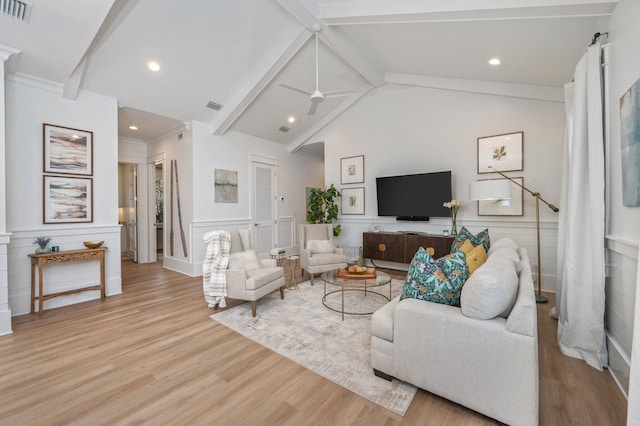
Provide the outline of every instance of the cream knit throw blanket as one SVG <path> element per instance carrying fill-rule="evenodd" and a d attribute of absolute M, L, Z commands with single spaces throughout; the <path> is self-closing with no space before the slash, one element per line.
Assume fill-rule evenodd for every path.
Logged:
<path fill-rule="evenodd" d="M 226 307 L 226 303 L 225 298 L 227 294 L 226 272 L 230 250 L 230 234 L 226 231 L 212 231 L 204 234 L 204 240 L 207 245 L 206 253 L 203 265 L 203 288 L 205 300 L 210 308 L 217 305 L 222 308 Z"/>

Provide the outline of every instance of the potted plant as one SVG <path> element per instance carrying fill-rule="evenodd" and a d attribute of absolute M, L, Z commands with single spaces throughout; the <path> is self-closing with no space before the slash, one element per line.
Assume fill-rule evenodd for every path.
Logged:
<path fill-rule="evenodd" d="M 51 239 L 50 237 L 44 236 L 39 236 L 41 237 L 36 237 L 33 242 L 33 243 L 38 245 L 38 246 L 35 251 L 36 254 L 40 254 L 47 253 L 51 252 L 51 248 L 47 245 L 50 243 Z"/>
<path fill-rule="evenodd" d="M 331 224 L 338 216 L 338 206 L 334 198 L 341 197 L 341 193 L 331 184 L 328 188 L 322 189 L 312 188 L 310 192 L 306 219 L 309 224 Z M 337 237 L 341 232 L 341 225 L 333 226 L 333 234 Z"/>

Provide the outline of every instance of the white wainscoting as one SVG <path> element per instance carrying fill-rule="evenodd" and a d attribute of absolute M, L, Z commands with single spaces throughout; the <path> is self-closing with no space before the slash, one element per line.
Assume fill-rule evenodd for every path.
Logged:
<path fill-rule="evenodd" d="M 444 229 L 451 230 L 451 220 L 447 218 L 434 218 L 427 222 L 411 222 L 397 221 L 393 218 L 369 217 L 361 216 L 355 217 L 341 216 L 338 221 L 342 226 L 342 233 L 337 239 L 338 245 L 349 246 L 362 246 L 362 232 L 368 232 L 372 223 L 377 223 L 380 227 L 381 232 L 389 232 L 408 231 L 441 234 Z M 509 237 L 527 250 L 532 266 L 538 266 L 536 238 L 536 221 L 531 221 L 499 220 L 493 219 L 479 220 L 457 220 L 458 231 L 464 226 L 472 233 L 477 233 L 488 227 L 491 240 L 495 241 L 503 237 Z M 542 291 L 556 292 L 556 260 L 558 227 L 557 222 L 548 221 L 540 223 L 542 271 Z M 406 265 L 393 264 L 380 266 L 394 266 L 400 269 L 406 269 Z"/>
<path fill-rule="evenodd" d="M 94 226 L 80 227 L 76 226 L 72 229 L 25 230 L 13 231 L 8 249 L 8 295 L 12 316 L 28 314 L 30 310 L 30 261 L 28 254 L 34 253 L 36 247 L 33 243 L 34 237 L 46 235 L 52 238 L 52 245 L 59 245 L 61 250 L 72 250 L 84 248 L 83 241 L 104 241 L 104 246 L 108 248 L 105 257 L 105 288 L 107 297 L 122 293 L 120 241 L 120 225 L 113 226 Z M 99 262 L 80 262 L 78 263 L 59 264 L 48 266 L 45 271 L 45 293 L 59 292 L 99 283 Z M 46 302 L 46 309 L 78 303 L 99 298 L 99 290 L 94 290 L 57 297 Z"/>
<path fill-rule="evenodd" d="M 608 276 L 605 291 L 606 302 L 605 319 L 609 357 L 609 371 L 626 397 L 628 393 L 631 352 L 633 336 L 633 329 L 639 242 L 612 235 L 606 235 L 606 245 L 608 257 Z"/>

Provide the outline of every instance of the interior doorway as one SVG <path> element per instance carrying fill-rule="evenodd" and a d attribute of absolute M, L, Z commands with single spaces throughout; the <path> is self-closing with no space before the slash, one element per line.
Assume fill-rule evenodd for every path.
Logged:
<path fill-rule="evenodd" d="M 118 207 L 118 216 L 121 227 L 121 258 L 138 262 L 138 243 L 137 210 L 137 165 L 132 163 L 118 163 L 118 196 L 119 200 Z"/>
<path fill-rule="evenodd" d="M 268 253 L 273 248 L 277 246 L 276 240 L 277 230 L 276 193 L 277 195 L 276 178 L 278 165 L 277 160 L 273 160 L 264 158 L 253 158 L 251 162 L 252 184 L 252 217 L 253 229 L 251 233 L 253 239 L 252 244 L 258 254 Z"/>
<path fill-rule="evenodd" d="M 164 189 L 163 166 L 163 160 L 157 160 L 155 163 L 155 173 L 154 186 L 155 190 L 154 194 L 155 204 L 155 220 L 154 224 L 155 232 L 151 238 L 155 238 L 156 248 L 157 260 L 161 260 L 163 258 L 164 250 Z"/>

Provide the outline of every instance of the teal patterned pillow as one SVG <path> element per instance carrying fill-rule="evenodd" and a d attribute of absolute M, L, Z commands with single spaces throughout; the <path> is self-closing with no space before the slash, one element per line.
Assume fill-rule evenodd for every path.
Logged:
<path fill-rule="evenodd" d="M 439 259 L 435 260 L 426 252 L 424 248 L 420 247 L 410 265 L 400 299 L 412 298 L 460 307 L 460 296 L 462 288 L 469 275 L 465 252 L 452 253 Z"/>
<path fill-rule="evenodd" d="M 464 243 L 465 240 L 469 239 L 471 243 L 475 246 L 482 244 L 486 252 L 488 252 L 490 245 L 490 240 L 488 228 L 485 229 L 476 235 L 474 235 L 464 227 L 462 227 L 461 231 L 455 238 L 452 244 L 451 251 L 453 253 L 458 252 L 460 248 Z"/>

